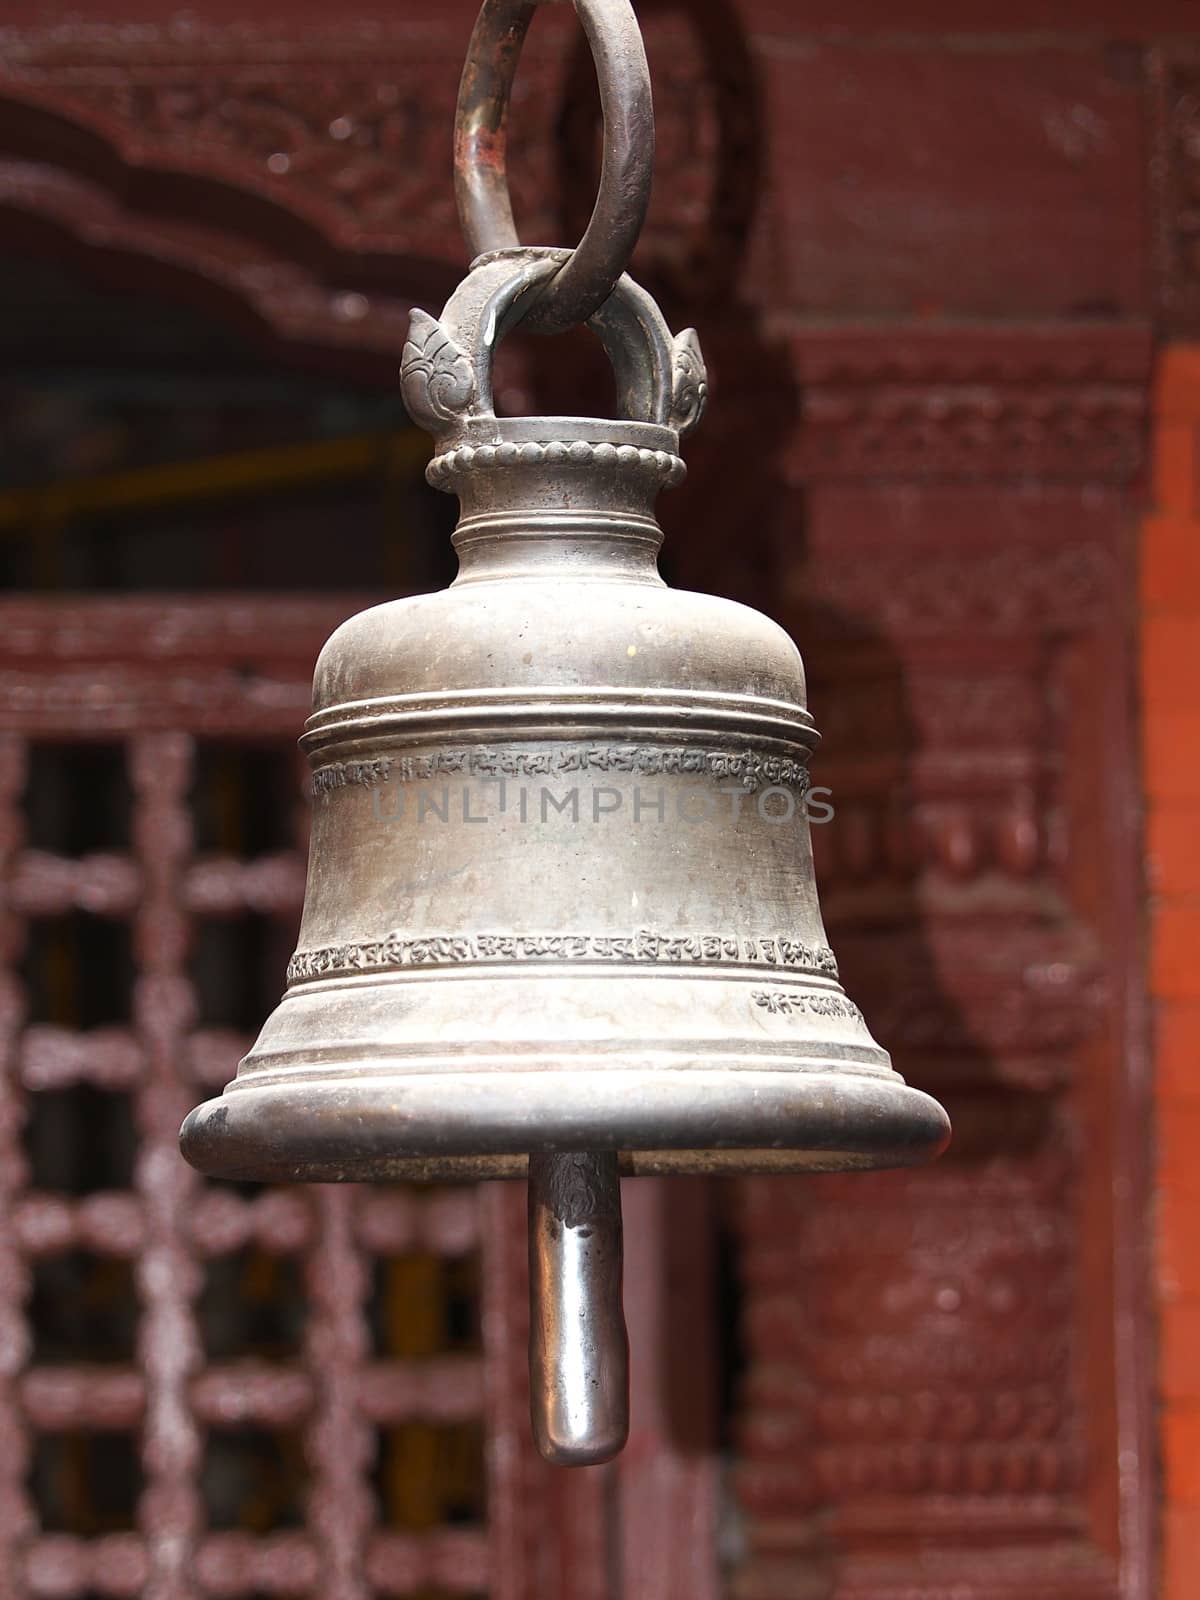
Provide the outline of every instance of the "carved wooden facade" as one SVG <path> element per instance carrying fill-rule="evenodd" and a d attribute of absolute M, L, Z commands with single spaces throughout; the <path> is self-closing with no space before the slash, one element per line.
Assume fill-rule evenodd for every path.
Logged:
<path fill-rule="evenodd" d="M 794 632 L 806 657 L 836 819 L 816 830 L 823 903 L 848 984 L 906 1076 L 946 1099 L 958 1132 L 954 1154 L 929 1174 L 745 1182 L 717 1194 L 741 1299 L 722 1546 L 728 1590 L 749 1600 L 1151 1600 L 1154 1454 L 1144 1256 L 1146 1134 L 1131 635 L 1149 391 L 1156 340 L 1200 330 L 1200 40 L 1186 7 L 1150 0 L 1132 23 L 1118 4 L 1024 7 L 852 4 L 799 8 L 774 0 L 643 5 L 660 121 L 660 170 L 640 270 L 675 322 L 698 322 L 713 376 L 712 427 L 693 451 L 688 486 L 664 501 L 671 578 L 761 604 Z M 264 354 L 375 374 L 394 368 L 412 304 L 435 305 L 462 268 L 448 172 L 451 108 L 474 3 L 331 18 L 282 1 L 243 23 L 211 2 L 168 24 L 90 4 L 67 19 L 9 27 L 0 86 L 0 205 L 10 237 L 28 252 L 70 256 L 91 273 L 206 306 L 264 340 Z M 527 238 L 569 238 L 590 185 L 595 113 L 569 15 L 539 16 L 519 78 L 517 204 Z M 532 1523 L 507 1525 L 477 1581 L 503 1594 L 605 1595 L 615 1481 L 622 1489 L 621 1593 L 667 1593 L 647 1576 L 655 1545 L 631 1461 L 613 1476 L 538 1480 L 564 1530 L 551 1560 Z M 174 1406 L 179 1429 L 159 1467 L 166 1525 L 194 1534 L 194 1429 L 178 1385 L 147 1373 L 146 1403 Z M 696 1517 L 716 1516 L 709 1448 L 662 1452 L 668 1421 L 647 1451 Z M 134 767 L 146 818 L 176 826 L 178 750 L 169 744 Z M 93 1564 L 80 1579 L 26 1579 L 37 1593 L 128 1592 L 142 1580 Z M 338 1595 L 377 1581 L 351 1573 L 352 1525 L 328 1530 Z M 510 378 L 513 397 L 548 379 L 532 346 Z M 177 1208 L 186 1178 L 149 1165 L 144 1180 Z M 512 1444 L 520 1359 L 512 1346 L 504 1395 Z M 349 1224 L 334 1199 L 323 1223 L 353 1255 Z M 7 1458 L 12 1528 L 23 1530 L 18 1469 Z M 145 1113 L 165 1125 L 178 1110 L 166 1089 Z M 168 962 L 173 911 L 164 901 L 158 914 Z"/>

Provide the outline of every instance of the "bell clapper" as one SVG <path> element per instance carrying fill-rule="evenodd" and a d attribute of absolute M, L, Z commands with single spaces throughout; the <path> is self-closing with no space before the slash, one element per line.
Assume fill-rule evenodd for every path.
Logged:
<path fill-rule="evenodd" d="M 628 1343 L 622 1307 L 622 1226 L 618 1158 L 614 1152 L 534 1154 L 529 1158 L 530 1378 L 532 1428 L 539 1452 L 551 1464 L 590 1465 L 607 1461 L 621 1450 L 628 1435 Z"/>

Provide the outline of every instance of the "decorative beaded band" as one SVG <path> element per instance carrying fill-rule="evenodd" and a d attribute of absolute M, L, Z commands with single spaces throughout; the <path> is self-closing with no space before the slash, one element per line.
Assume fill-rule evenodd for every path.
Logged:
<path fill-rule="evenodd" d="M 603 442 L 576 441 L 506 442 L 498 445 L 462 446 L 432 458 L 426 469 L 426 480 L 435 488 L 448 489 L 450 481 L 457 472 L 473 467 L 532 465 L 548 464 L 565 466 L 618 465 L 626 469 L 640 468 L 657 477 L 668 487 L 678 486 L 686 479 L 687 469 L 681 457 L 672 453 Z"/>

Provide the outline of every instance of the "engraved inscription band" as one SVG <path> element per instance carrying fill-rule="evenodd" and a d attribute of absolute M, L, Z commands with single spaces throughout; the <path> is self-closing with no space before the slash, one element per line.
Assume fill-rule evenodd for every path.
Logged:
<path fill-rule="evenodd" d="M 838 1017 L 861 1021 L 862 1014 L 858 1006 L 844 996 L 833 994 L 795 994 L 785 991 L 761 991 L 754 991 L 752 998 L 755 1005 L 773 1015 L 810 1015 L 822 1017 Z"/>
<path fill-rule="evenodd" d="M 548 750 L 446 749 L 420 755 L 375 758 L 332 763 L 319 767 L 313 774 L 313 789 L 318 794 L 349 786 L 375 787 L 389 781 L 405 782 L 426 781 L 442 775 L 485 777 L 556 777 L 588 772 L 625 773 L 648 776 L 693 775 L 738 783 L 749 793 L 764 784 L 787 786 L 805 794 L 811 783 L 806 761 L 750 751 L 712 751 L 687 747 L 573 747 Z"/>
<path fill-rule="evenodd" d="M 827 977 L 837 977 L 836 961 L 828 946 L 811 946 L 787 937 L 738 937 L 714 934 L 668 936 L 643 931 L 629 936 L 603 936 L 583 934 L 486 934 L 407 937 L 397 931 L 377 941 L 344 944 L 297 951 L 287 968 L 288 985 L 326 977 L 368 971 L 499 962 L 596 961 L 711 966 L 756 965 L 804 971 Z"/>

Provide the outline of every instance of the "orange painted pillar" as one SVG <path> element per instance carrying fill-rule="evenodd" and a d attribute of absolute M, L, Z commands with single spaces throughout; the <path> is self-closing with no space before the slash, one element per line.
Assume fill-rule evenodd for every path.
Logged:
<path fill-rule="evenodd" d="M 1196 1600 L 1200 1593 L 1200 346 L 1167 350 L 1156 385 L 1153 507 L 1143 529 L 1141 572 L 1143 752 L 1145 779 L 1157 1126 L 1156 1261 L 1159 1308 L 1159 1389 L 1163 1484 L 1162 1600 Z"/>

